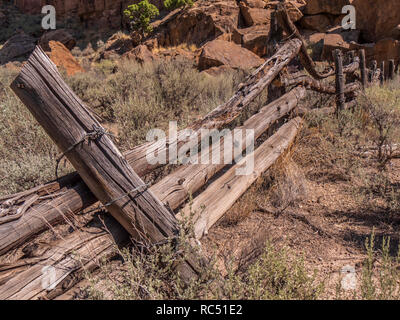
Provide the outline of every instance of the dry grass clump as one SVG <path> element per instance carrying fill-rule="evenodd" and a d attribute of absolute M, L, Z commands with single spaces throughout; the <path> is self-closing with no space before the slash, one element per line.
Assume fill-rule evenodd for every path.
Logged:
<path fill-rule="evenodd" d="M 156 247 L 152 247 L 145 253 L 137 249 L 119 251 L 122 261 L 118 268 L 109 264 L 105 264 L 100 268 L 100 272 L 96 274 L 87 273 L 86 277 L 90 284 L 85 290 L 86 298 L 93 299 L 110 299 L 121 300 L 144 299 L 245 299 L 317 299 L 323 291 L 323 284 L 315 281 L 315 275 L 308 275 L 302 257 L 295 257 L 287 248 L 277 249 L 268 241 L 262 246 L 261 254 L 244 268 L 233 259 L 225 259 L 225 266 L 226 274 L 222 275 L 213 258 L 203 266 L 198 279 L 184 284 L 174 268 L 175 263 L 182 260 L 188 251 L 186 246 L 178 253 L 172 243 Z M 179 243 L 189 243 L 189 233 L 181 233 Z"/>
<path fill-rule="evenodd" d="M 54 144 L 39 125 L 35 121 L 27 109 L 14 94 L 8 86 L 16 76 L 18 72 L 4 68 L 0 68 L 0 178 L 0 195 L 14 193 L 40 184 L 48 181 L 54 178 L 55 162 L 58 151 Z M 60 174 L 64 173 L 61 169 Z"/>
<path fill-rule="evenodd" d="M 199 116 L 204 114 L 230 98 L 236 87 L 244 77 L 244 73 L 235 71 L 224 74 L 219 77 L 211 77 L 196 70 L 192 62 L 184 59 L 179 59 L 168 61 L 159 61 L 142 65 L 131 61 L 122 61 L 118 63 L 105 60 L 95 66 L 92 71 L 74 76 L 68 80 L 73 90 L 88 104 L 90 108 L 106 121 L 116 123 L 119 128 L 119 144 L 124 149 L 129 149 L 145 140 L 146 134 L 149 130 L 154 128 L 167 129 L 169 121 L 177 121 L 179 127 L 183 127 Z"/>
<path fill-rule="evenodd" d="M 66 79 L 73 90 L 103 121 L 108 127 L 112 127 L 118 136 L 116 142 L 122 150 L 130 149 L 140 143 L 144 142 L 148 131 L 155 128 L 168 129 L 169 121 L 178 121 L 178 126 L 183 127 L 220 104 L 228 100 L 246 73 L 237 71 L 228 72 L 218 77 L 211 77 L 196 70 L 191 62 L 186 60 L 160 61 L 142 65 L 129 61 L 116 62 L 104 60 L 85 73 L 81 73 Z M 26 189 L 55 178 L 55 160 L 58 155 L 58 150 L 9 87 L 17 72 L 1 67 L 0 72 L 0 177 L 0 194 L 8 194 Z M 59 176 L 73 169 L 69 165 L 60 167 Z"/>
<path fill-rule="evenodd" d="M 329 115 L 319 113 L 318 110 L 309 113 L 306 117 L 306 124 L 300 133 L 294 154 L 295 162 L 306 169 L 306 178 L 319 183 L 330 182 L 344 182 L 344 192 L 350 192 L 361 205 L 374 210 L 378 208 L 391 211 L 400 209 L 398 189 L 390 177 L 391 160 L 398 157 L 398 144 L 400 140 L 399 124 L 400 120 L 400 91 L 397 85 L 390 83 L 385 87 L 374 86 L 369 88 L 359 97 L 357 106 L 352 110 L 345 110 L 337 116 L 333 114 Z"/>

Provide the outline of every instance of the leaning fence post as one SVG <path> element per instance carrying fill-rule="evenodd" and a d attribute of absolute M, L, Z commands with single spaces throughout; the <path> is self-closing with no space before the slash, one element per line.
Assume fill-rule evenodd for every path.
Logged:
<path fill-rule="evenodd" d="M 335 65 L 336 87 L 336 98 L 337 112 L 345 109 L 345 98 L 344 91 L 345 81 L 343 71 L 343 56 L 341 50 L 337 49 L 334 52 Z"/>
<path fill-rule="evenodd" d="M 365 53 L 365 49 L 360 49 L 359 53 L 360 61 L 360 65 L 361 79 L 362 85 L 364 89 L 367 87 L 367 79 L 366 62 Z"/>
<path fill-rule="evenodd" d="M 382 61 L 380 67 L 381 71 L 380 75 L 379 79 L 380 77 L 380 85 L 383 86 L 385 81 L 385 63 L 386 62 Z"/>
<path fill-rule="evenodd" d="M 388 77 L 390 80 L 394 80 L 395 68 L 395 63 L 393 59 L 390 59 L 389 62 L 389 70 Z"/>
<path fill-rule="evenodd" d="M 137 240 L 145 244 L 161 243 L 167 241 L 176 241 L 179 237 L 179 226 L 176 218 L 148 188 L 148 187 L 129 165 L 116 146 L 109 135 L 87 109 L 83 103 L 66 84 L 55 66 L 40 47 L 36 48 L 11 86 L 13 90 L 60 149 L 62 154 L 66 156 L 94 195 L 120 224 Z M 197 275 L 194 269 L 195 264 L 187 260 L 176 266 L 185 280 Z"/>
<path fill-rule="evenodd" d="M 376 60 L 372 60 L 370 64 L 369 81 L 370 82 L 372 83 L 374 80 L 374 76 L 376 72 L 377 68 L 377 62 Z"/>

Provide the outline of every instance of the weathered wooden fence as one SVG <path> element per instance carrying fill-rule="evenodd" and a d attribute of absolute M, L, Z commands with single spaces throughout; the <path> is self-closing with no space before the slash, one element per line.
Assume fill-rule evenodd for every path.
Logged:
<path fill-rule="evenodd" d="M 370 82 L 385 78 L 373 62 L 371 69 L 366 68 L 365 53 L 362 49 L 356 58 L 354 53 L 348 54 L 348 65 L 343 64 L 343 53 L 335 51 L 335 66 L 319 72 L 307 52 L 304 41 L 284 8 L 280 7 L 276 15 L 284 31 L 292 37 L 270 58 L 249 76 L 229 100 L 189 127 L 198 138 L 202 128 L 213 129 L 223 128 L 237 118 L 246 107 L 278 77 L 288 92 L 262 108 L 237 129 L 253 129 L 255 140 L 269 132 L 268 137 L 250 156 L 254 156 L 255 165 L 252 175 L 235 176 L 236 169 L 242 167 L 247 159 L 243 159 L 221 174 L 224 164 L 188 164 L 179 166 L 176 170 L 151 186 L 144 183 L 142 179 L 161 165 L 146 162 L 146 154 L 150 151 L 166 152 L 168 159 L 168 148 L 161 142 L 143 144 L 122 155 L 106 132 L 64 82 L 55 67 L 40 48 L 36 49 L 12 85 L 13 89 L 73 165 L 77 172 L 44 185 L 16 194 L 0 198 L 0 256 L 9 257 L 9 262 L 0 265 L 0 299 L 32 299 L 57 297 L 82 279 L 83 271 L 96 268 L 100 260 L 108 259 L 115 255 L 114 245 L 125 245 L 130 238 L 151 243 L 162 243 L 176 237 L 179 231 L 178 221 L 194 213 L 195 238 L 200 239 L 218 221 L 250 186 L 261 175 L 289 148 L 301 126 L 302 120 L 293 114 L 308 89 L 336 96 L 336 112 L 351 107 L 358 92 Z M 32 238 L 58 225 L 71 222 L 78 213 L 82 213 L 92 222 L 88 225 L 79 226 L 67 236 L 56 240 L 50 245 L 38 250 L 39 254 L 17 254 Z M 177 267 L 186 279 L 195 276 L 197 265 L 190 257 Z M 298 54 L 307 73 L 288 74 L 284 69 Z M 106 226 L 94 222 L 93 209 L 107 209 L 115 219 L 107 218 L 104 222 Z M 43 266 L 52 267 L 55 272 L 55 280 L 51 288 L 42 287 L 46 276 L 43 272 Z M 222 141 L 209 147 L 209 154 L 218 149 L 222 159 L 225 155 Z M 388 61 L 388 78 L 393 80 L 395 72 L 394 61 Z M 189 141 L 185 134 L 178 132 L 178 147 Z M 190 204 L 186 203 L 190 195 L 199 193 Z M 276 132 L 270 131 L 279 124 Z M 94 206 L 98 200 L 103 205 Z"/>

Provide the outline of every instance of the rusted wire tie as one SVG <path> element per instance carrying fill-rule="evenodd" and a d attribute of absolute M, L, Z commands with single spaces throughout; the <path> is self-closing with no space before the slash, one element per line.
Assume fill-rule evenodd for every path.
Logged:
<path fill-rule="evenodd" d="M 106 208 L 110 206 L 116 202 L 123 199 L 124 198 L 131 195 L 134 192 L 138 192 L 137 194 L 145 192 L 150 186 L 150 183 L 145 183 L 127 192 L 121 196 L 108 202 L 104 204 L 102 204 L 86 212 L 86 213 L 90 213 Z M 140 191 L 138 191 L 142 188 L 146 188 L 144 190 Z"/>
<path fill-rule="evenodd" d="M 66 154 L 74 149 L 79 145 L 85 141 L 87 140 L 90 141 L 94 141 L 100 138 L 104 135 L 109 135 L 107 136 L 115 137 L 114 135 L 104 130 L 101 126 L 97 126 L 95 123 L 93 126 L 93 130 L 89 132 L 86 133 L 81 139 L 71 146 L 59 156 L 56 160 L 56 164 L 55 175 L 57 180 L 58 178 L 58 170 L 59 164 Z"/>

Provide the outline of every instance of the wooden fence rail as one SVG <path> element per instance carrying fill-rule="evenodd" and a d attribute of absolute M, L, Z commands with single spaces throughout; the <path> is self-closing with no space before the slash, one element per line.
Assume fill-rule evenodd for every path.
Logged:
<path fill-rule="evenodd" d="M 147 186 L 141 179 L 161 164 L 149 164 L 146 159 L 147 152 L 168 152 L 162 141 L 140 145 L 122 156 L 100 124 L 94 119 L 75 95 L 64 83 L 55 67 L 40 48 L 36 49 L 13 84 L 13 89 L 78 171 L 45 185 L 16 194 L 0 198 L 0 207 L 6 216 L 0 219 L 0 256 L 25 243 L 39 233 L 67 220 L 72 216 L 100 201 L 115 219 L 108 217 L 105 222 L 107 227 L 94 225 L 78 229 L 65 238 L 57 240 L 56 245 L 35 258 L 23 258 L 0 266 L 0 299 L 23 299 L 54 298 L 67 290 L 82 278 L 83 270 L 96 268 L 100 259 L 108 259 L 115 254 L 114 245 L 124 245 L 131 236 L 155 243 L 174 238 L 179 231 L 178 221 L 194 212 L 195 219 L 194 223 L 196 239 L 204 236 L 208 231 L 263 172 L 269 168 L 290 146 L 301 126 L 301 119 L 289 115 L 296 108 L 308 89 L 336 96 L 336 112 L 355 105 L 357 94 L 371 82 L 393 80 L 395 73 L 395 64 L 393 60 L 388 61 L 388 76 L 385 78 L 384 63 L 377 69 L 377 62 L 372 60 L 370 69 L 366 69 L 365 51 L 361 49 L 357 58 L 353 52 L 348 53 L 345 66 L 342 52 L 335 50 L 335 66 L 319 72 L 307 52 L 305 43 L 296 27 L 292 22 L 284 6 L 279 6 L 276 16 L 280 24 L 290 39 L 246 80 L 229 100 L 189 127 L 199 137 L 201 129 L 219 129 L 233 122 L 250 103 L 279 76 L 288 92 L 263 108 L 237 129 L 254 129 L 255 140 L 269 131 L 274 124 L 285 119 L 290 120 L 268 136 L 254 152 L 255 166 L 252 174 L 247 176 L 235 176 L 236 169 L 240 168 L 246 159 L 234 165 L 226 172 L 207 185 L 224 168 L 225 164 L 212 164 L 182 165 L 152 186 Z M 56 268 L 56 282 L 51 289 L 43 288 L 43 264 Z M 284 69 L 298 54 L 307 73 L 286 74 Z M 197 264 L 188 258 L 179 269 L 188 278 L 194 276 Z M 224 156 L 224 140 L 211 146 L 209 152 L 219 150 L 220 156 Z M 188 142 L 186 135 L 182 131 L 178 135 L 178 147 Z M 189 196 L 202 190 L 189 206 L 186 202 Z M 175 211 L 183 206 L 182 210 L 175 217 Z M 167 139 L 166 145 L 174 142 Z"/>

